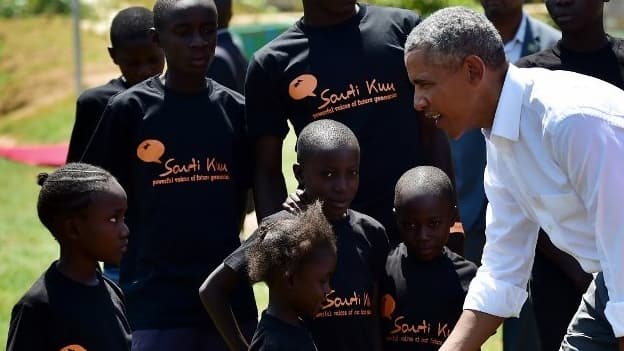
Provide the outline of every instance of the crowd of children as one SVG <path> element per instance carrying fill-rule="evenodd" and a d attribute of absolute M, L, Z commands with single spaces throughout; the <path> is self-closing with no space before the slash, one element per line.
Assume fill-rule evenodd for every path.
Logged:
<path fill-rule="evenodd" d="M 122 72 L 120 77 L 82 94 L 78 100 L 67 165 L 39 177 L 40 192 L 37 207 L 40 220 L 60 245 L 60 255 L 13 308 L 6 350 L 160 350 L 349 351 L 438 350 L 456 324 L 477 265 L 463 258 L 461 244 L 447 247 L 458 217 L 448 142 L 413 110 L 413 90 L 402 62 L 405 38 L 421 19 L 409 11 L 359 4 L 352 0 L 303 0 L 304 18 L 252 57 L 243 97 L 241 77 L 220 81 L 221 72 L 211 65 L 220 35 L 228 27 L 216 10 L 220 7 L 229 21 L 231 1 L 195 0 L 156 0 L 153 11 L 137 6 L 120 11 L 111 24 L 109 55 Z M 282 141 L 288 129 L 288 119 L 297 131 L 296 163 L 291 166 L 301 192 L 280 212 L 279 205 L 286 197 L 281 170 Z M 253 189 L 260 227 L 242 244 L 239 238 L 249 192 Z M 263 281 L 269 288 L 268 306 L 259 320 L 251 284 Z M 554 55 L 559 57 L 573 37 L 565 34 Z M 551 60 L 550 56 L 536 56 L 534 65 Z M 563 58 L 557 64 L 581 65 Z M 230 57 L 219 64 L 224 67 L 232 66 Z M 604 36 L 604 41 L 616 46 L 620 43 Z"/>

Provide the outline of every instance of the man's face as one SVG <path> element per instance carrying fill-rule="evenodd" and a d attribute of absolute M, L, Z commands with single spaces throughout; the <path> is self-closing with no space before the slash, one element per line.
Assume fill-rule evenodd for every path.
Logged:
<path fill-rule="evenodd" d="M 180 73 L 202 76 L 204 75 L 214 55 L 216 45 L 217 15 L 214 3 L 206 0 L 180 0 L 166 13 L 163 28 L 158 30 L 157 37 L 159 44 L 164 50 L 167 60 L 168 69 Z"/>
<path fill-rule="evenodd" d="M 451 138 L 457 139 L 467 130 L 471 128 L 471 114 L 469 102 L 473 93 L 472 88 L 468 81 L 468 73 L 460 64 L 457 68 L 431 64 L 422 50 L 412 50 L 405 55 L 405 62 L 409 78 L 414 86 L 414 108 L 424 114 L 425 118 L 431 118 L 435 120 L 436 127 L 443 129 Z"/>
<path fill-rule="evenodd" d="M 546 6 L 550 15 L 563 32 L 577 32 L 592 28 L 592 25 L 596 23 L 602 27 L 602 21 L 604 0 L 545 0 Z"/>
<path fill-rule="evenodd" d="M 480 0 L 481 4 L 484 9 L 486 17 L 492 20 L 502 16 L 503 17 L 522 12 L 522 0 Z"/>

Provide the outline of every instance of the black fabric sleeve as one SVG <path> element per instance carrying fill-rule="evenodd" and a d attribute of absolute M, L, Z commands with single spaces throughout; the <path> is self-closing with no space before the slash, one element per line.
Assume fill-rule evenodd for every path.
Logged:
<path fill-rule="evenodd" d="M 67 158 L 67 162 L 84 162 L 94 164 L 93 160 L 81 159 L 85 151 L 101 115 L 103 108 L 98 106 L 96 101 L 87 97 L 82 96 L 77 100 L 75 120 L 69 144 L 69 148 Z"/>
<path fill-rule="evenodd" d="M 373 271 L 375 275 L 377 281 L 380 282 L 385 273 L 385 267 L 387 258 L 390 251 L 390 246 L 388 237 L 383 227 L 380 226 L 376 228 L 377 231 L 373 237 L 374 241 L 372 241 L 373 247 L 373 256 L 372 254 L 373 262 Z"/>
<path fill-rule="evenodd" d="M 243 87 L 239 87 L 235 75 L 235 66 L 229 55 L 224 49 L 217 47 L 215 50 L 215 55 L 209 68 L 207 76 L 224 86 L 241 93 Z"/>
<path fill-rule="evenodd" d="M 247 269 L 248 261 L 246 253 L 247 249 L 258 239 L 258 232 L 257 230 L 252 233 L 249 238 L 242 243 L 238 248 L 225 258 L 223 263 L 230 268 L 236 272 L 241 276 L 247 276 Z"/>
<path fill-rule="evenodd" d="M 46 343 L 46 337 L 41 333 L 46 333 L 49 327 L 47 314 L 43 308 L 35 308 L 26 304 L 20 303 L 15 306 L 12 311 L 7 342 L 7 351 L 22 351 L 45 350 L 49 347 Z"/>
<path fill-rule="evenodd" d="M 279 98 L 278 94 L 279 90 L 275 79 L 270 77 L 272 72 L 267 72 L 254 57 L 250 63 L 246 79 L 245 87 L 246 97 L 246 116 L 249 133 L 251 137 L 274 136 L 284 139 L 288 132 L 287 114 L 283 105 Z M 278 72 L 273 72 L 276 76 Z"/>

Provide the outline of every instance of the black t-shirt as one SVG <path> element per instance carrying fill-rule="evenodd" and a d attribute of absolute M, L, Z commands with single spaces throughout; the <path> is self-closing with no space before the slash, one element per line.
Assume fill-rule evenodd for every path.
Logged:
<path fill-rule="evenodd" d="M 389 254 L 386 264 L 385 275 L 381 287 L 381 305 L 382 331 L 385 351 L 405 350 L 414 351 L 429 351 L 438 350 L 454 327 L 463 309 L 463 304 L 470 283 L 476 274 L 477 266 L 446 248 L 438 258 L 428 262 L 420 262 L 410 258 L 405 244 L 402 243 Z"/>
<path fill-rule="evenodd" d="M 264 311 L 255 333 L 249 349 L 251 351 L 318 351 L 310 334 L 303 325 L 297 326 L 287 323 L 275 317 Z"/>
<path fill-rule="evenodd" d="M 84 91 L 77 100 L 76 109 L 75 121 L 70 140 L 67 158 L 67 162 L 76 162 L 80 161 L 93 164 L 95 160 L 85 159 L 81 159 L 91 137 L 96 128 L 98 122 L 107 105 L 110 98 L 122 91 L 128 89 L 128 85 L 123 78 L 119 77 L 108 82 L 107 84 Z"/>
<path fill-rule="evenodd" d="M 166 88 L 159 77 L 153 77 L 112 98 L 102 118 L 102 122 L 96 134 L 95 143 L 108 146 L 99 156 L 102 165 L 116 176 L 128 194 L 127 223 L 130 229 L 129 248 L 121 263 L 120 282 L 128 303 L 128 315 L 134 329 L 161 329 L 212 324 L 199 299 L 198 290 L 204 278 L 221 263 L 226 256 L 241 244 L 238 237 L 245 193 L 248 187 L 249 166 L 244 119 L 244 98 L 239 94 L 209 79 L 206 80 L 206 89 L 196 94 L 180 94 Z M 240 287 L 232 301 L 237 316 L 244 321 L 257 320 L 257 314 L 251 286 L 247 283 Z"/>
<path fill-rule="evenodd" d="M 570 71 L 594 77 L 600 79 L 618 87 L 624 90 L 624 40 L 607 36 L 608 44 L 602 48 L 594 51 L 586 52 L 576 52 L 565 48 L 560 40 L 556 45 L 551 48 L 526 57 L 517 62 L 517 67 L 539 67 L 554 70 L 563 70 Z"/>
<path fill-rule="evenodd" d="M 382 275 L 389 247 L 388 240 L 382 225 L 373 218 L 350 209 L 347 217 L 331 224 L 336 234 L 337 256 L 337 263 L 335 272 L 330 282 L 332 290 L 327 299 L 322 305 L 322 309 L 314 319 L 306 322 L 320 351 L 361 350 L 373 350 L 372 340 L 378 318 L 373 313 L 373 301 L 375 290 Z M 237 250 L 225 260 L 225 264 L 234 270 L 242 273 L 246 272 L 247 260 L 244 251 L 256 238 L 255 233 Z M 273 221 L 291 216 L 288 212 L 282 211 L 265 219 L 265 221 Z"/>
<path fill-rule="evenodd" d="M 129 351 L 131 347 L 131 333 L 125 310 L 122 292 L 114 283 L 98 273 L 99 283 L 94 286 L 83 285 L 68 278 L 58 272 L 55 261 L 19 301 L 14 307 L 11 316 L 7 346 L 7 351 L 57 351 L 62 350 L 117 351 Z M 67 348 L 75 344 L 81 347 Z"/>
<path fill-rule="evenodd" d="M 425 163 L 420 135 L 419 115 L 413 108 L 413 89 L 405 69 L 403 49 L 407 36 L 420 20 L 413 11 L 360 4 L 358 13 L 349 20 L 334 26 L 318 28 L 306 26 L 301 19 L 284 33 L 255 53 L 250 63 L 246 81 L 246 110 L 250 135 L 254 137 L 265 136 L 285 137 L 289 129 L 287 121 L 291 122 L 297 135 L 309 123 L 320 118 L 331 118 L 346 124 L 356 134 L 361 147 L 360 188 L 352 205 L 354 209 L 372 216 L 383 224 L 393 242 L 398 241 L 392 212 L 394 188 L 397 180 L 406 170 Z"/>

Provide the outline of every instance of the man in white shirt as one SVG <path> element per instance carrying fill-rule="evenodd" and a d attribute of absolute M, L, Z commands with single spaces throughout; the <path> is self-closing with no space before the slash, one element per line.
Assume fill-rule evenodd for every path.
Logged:
<path fill-rule="evenodd" d="M 530 274 L 539 227 L 545 228 L 554 245 L 573 256 L 587 272 L 597 274 L 569 328 L 561 349 L 565 351 L 580 350 L 624 350 L 624 215 L 621 202 L 624 197 L 624 91 L 597 79 L 569 72 L 517 68 L 506 61 L 501 37 L 486 17 L 470 9 L 455 7 L 437 11 L 414 29 L 406 42 L 405 61 L 410 79 L 415 86 L 414 107 L 430 118 L 452 138 L 457 138 L 470 128 L 483 128 L 487 149 L 487 163 L 484 186 L 490 203 L 487 212 L 486 242 L 481 267 L 471 285 L 461 318 L 440 351 L 476 351 L 505 318 L 517 316 L 527 296 L 526 287 Z"/>

